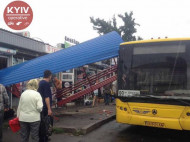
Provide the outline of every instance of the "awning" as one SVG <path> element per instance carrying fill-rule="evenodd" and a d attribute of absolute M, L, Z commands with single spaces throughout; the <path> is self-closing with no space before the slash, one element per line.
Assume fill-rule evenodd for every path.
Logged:
<path fill-rule="evenodd" d="M 112 32 L 105 35 L 96 38 L 77 45 L 71 47 L 66 49 L 63 49 L 54 53 L 53 53 L 43 56 L 37 58 L 8 68 L 1 70 L 0 71 L 0 83 L 6 85 L 4 86 L 17 83 L 29 80 L 34 78 L 38 78 L 43 76 L 43 72 L 48 69 L 49 70 L 50 70 L 54 73 L 56 73 L 79 67 L 85 65 L 103 60 L 111 58 L 118 56 L 119 45 L 123 42 L 119 34 L 115 32 Z"/>

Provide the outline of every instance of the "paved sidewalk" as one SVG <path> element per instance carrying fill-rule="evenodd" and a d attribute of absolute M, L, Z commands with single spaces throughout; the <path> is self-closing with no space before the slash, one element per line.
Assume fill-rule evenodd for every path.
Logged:
<path fill-rule="evenodd" d="M 77 106 L 70 107 L 66 108 L 68 109 L 63 108 L 59 109 L 55 109 L 53 110 L 56 116 L 56 118 L 54 121 L 54 127 L 55 133 L 54 131 L 53 137 L 56 137 L 56 133 L 71 133 L 77 136 L 79 135 L 83 135 L 90 132 L 104 124 L 114 119 L 115 117 L 115 105 L 113 104 L 108 105 L 110 106 L 106 106 L 102 103 L 95 107 L 84 106 L 80 106 L 76 107 Z M 4 133 L 3 142 L 19 142 L 20 140 L 19 132 L 15 133 L 14 133 L 9 129 L 11 128 L 7 128 L 8 124 L 7 123 L 9 122 L 5 122 L 5 124 L 3 132 Z"/>
<path fill-rule="evenodd" d="M 85 134 L 97 128 L 115 118 L 115 106 L 116 105 L 112 104 L 106 106 L 102 103 L 95 107 L 84 106 L 80 107 L 75 107 L 64 109 L 55 109 L 54 111 L 57 118 L 55 119 L 54 128 L 60 129 L 66 132 L 72 133 L 77 135 L 84 134 Z"/>

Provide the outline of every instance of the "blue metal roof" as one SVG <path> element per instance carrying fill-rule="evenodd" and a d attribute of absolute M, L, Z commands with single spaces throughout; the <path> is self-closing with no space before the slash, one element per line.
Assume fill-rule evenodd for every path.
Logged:
<path fill-rule="evenodd" d="M 82 43 L 71 47 L 66 49 L 61 50 L 54 53 L 39 57 L 34 59 L 14 66 L 1 70 L 0 71 L 0 83 L 6 85 L 14 84 L 20 82 L 26 81 L 34 78 L 38 78 L 43 76 L 43 72 L 48 69 L 55 73 L 61 72 L 70 69 L 78 67 L 103 60 L 111 58 L 118 56 L 119 45 L 123 42 L 119 34 L 115 32 L 112 32 L 107 34 L 88 41 Z"/>

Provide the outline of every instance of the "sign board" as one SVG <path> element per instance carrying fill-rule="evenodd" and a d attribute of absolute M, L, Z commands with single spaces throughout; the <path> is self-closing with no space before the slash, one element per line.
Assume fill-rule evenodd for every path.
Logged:
<path fill-rule="evenodd" d="M 79 44 L 79 42 L 74 39 L 70 38 L 66 36 L 65 37 L 65 41 L 67 41 L 76 45 L 77 44 Z"/>
<path fill-rule="evenodd" d="M 8 49 L 9 48 L 0 47 L 0 55 L 15 55 L 16 54 L 16 50 Z"/>
<path fill-rule="evenodd" d="M 48 53 L 53 53 L 57 51 L 61 50 L 61 48 L 54 47 L 48 44 L 46 44 L 45 47 L 45 52 Z"/>
<path fill-rule="evenodd" d="M 62 83 L 62 87 L 65 88 L 67 88 L 71 86 L 72 84 L 73 83 L 68 81 L 67 83 L 67 81 L 63 81 Z"/>
<path fill-rule="evenodd" d="M 64 43 L 65 47 L 63 48 L 67 48 L 72 46 L 73 45 L 65 41 Z"/>
<path fill-rule="evenodd" d="M 25 37 L 31 38 L 30 37 L 30 32 L 29 31 L 25 31 L 23 32 L 19 32 L 15 34 L 21 35 Z"/>
<path fill-rule="evenodd" d="M 119 90 L 118 92 L 118 96 L 121 97 L 130 97 L 136 95 L 140 95 L 140 91 L 136 90 Z"/>
<path fill-rule="evenodd" d="M 69 87 L 70 85 L 70 83 L 69 82 L 65 82 L 64 84 L 65 88 Z"/>

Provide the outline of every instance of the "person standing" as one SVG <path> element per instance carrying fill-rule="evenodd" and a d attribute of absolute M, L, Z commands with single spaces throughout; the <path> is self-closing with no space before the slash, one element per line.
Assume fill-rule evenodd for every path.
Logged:
<path fill-rule="evenodd" d="M 104 86 L 104 93 L 105 105 L 109 105 L 110 100 L 111 88 L 111 84 L 108 84 Z"/>
<path fill-rule="evenodd" d="M 0 85 L 0 142 L 2 142 L 2 137 L 3 137 L 2 133 L 3 129 L 3 122 L 4 114 L 4 110 L 7 111 L 9 107 L 9 98 L 7 92 L 5 88 L 1 83 Z"/>
<path fill-rule="evenodd" d="M 45 72 L 44 70 L 44 76 L 43 80 L 40 81 L 38 91 L 41 95 L 42 96 L 43 104 L 43 109 L 41 114 L 43 116 L 41 117 L 52 116 L 52 108 L 51 110 L 52 102 L 52 95 L 50 86 L 50 82 L 52 78 L 52 74 L 50 70 L 46 70 Z M 40 135 L 40 142 L 47 142 L 48 140 L 48 136 L 44 135 Z"/>
<path fill-rule="evenodd" d="M 117 81 L 115 81 L 112 83 L 111 94 L 111 101 L 112 103 L 115 99 L 117 92 Z"/>
<path fill-rule="evenodd" d="M 43 105 L 41 96 L 37 91 L 38 85 L 38 81 L 35 79 L 31 80 L 27 83 L 26 89 L 21 95 L 17 111 L 17 116 L 19 120 L 21 128 L 20 132 L 21 138 L 21 142 L 28 142 L 30 133 L 31 133 L 31 137 L 33 142 L 38 142 L 39 140 L 39 135 L 40 117 L 40 113 L 42 110 Z"/>
<path fill-rule="evenodd" d="M 59 81 L 57 77 L 54 77 L 53 81 L 55 86 L 56 93 L 56 97 L 58 97 L 57 100 L 57 102 L 61 101 L 62 99 L 61 95 L 62 91 L 61 92 L 62 86 L 62 82 L 60 79 Z"/>
<path fill-rule="evenodd" d="M 97 104 L 98 94 L 98 89 L 96 89 L 95 91 L 94 89 L 94 94 L 92 107 L 96 106 L 95 105 L 96 102 Z M 97 78 L 95 85 L 99 83 L 99 80 Z"/>

